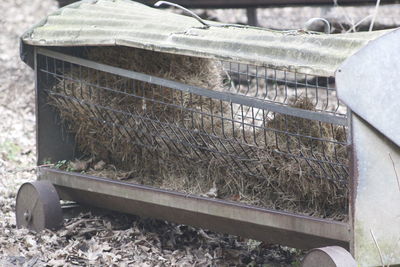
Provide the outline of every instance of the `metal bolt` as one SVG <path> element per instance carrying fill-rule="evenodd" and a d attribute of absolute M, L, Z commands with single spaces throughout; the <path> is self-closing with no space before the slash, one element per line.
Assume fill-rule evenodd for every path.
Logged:
<path fill-rule="evenodd" d="M 23 215 L 26 222 L 30 222 L 32 218 L 31 213 L 27 210 Z"/>

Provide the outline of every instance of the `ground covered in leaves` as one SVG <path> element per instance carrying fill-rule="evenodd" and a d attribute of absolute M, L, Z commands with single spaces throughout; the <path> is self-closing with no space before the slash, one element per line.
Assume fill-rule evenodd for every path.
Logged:
<path fill-rule="evenodd" d="M 27 2 L 22 0 L 2 0 L 0 6 L 3 13 L 0 17 L 0 266 L 54 266 L 77 265 L 188 266 L 284 266 L 298 264 L 300 257 L 294 249 L 263 243 L 253 240 L 215 233 L 192 227 L 98 210 L 89 210 L 78 208 L 66 209 L 66 217 L 64 227 L 57 232 L 47 231 L 37 234 L 24 229 L 16 229 L 14 212 L 16 192 L 21 184 L 35 179 L 35 127 L 34 104 L 34 79 L 32 71 L 19 60 L 18 39 L 22 32 L 57 7 L 54 0 L 35 0 Z M 306 19 L 333 10 L 327 10 L 318 8 L 294 11 L 290 8 L 265 11 L 260 14 L 260 22 L 273 28 L 300 28 Z M 244 22 L 245 11 L 217 11 L 207 12 L 207 15 L 228 22 Z M 350 25 L 365 15 L 357 9 L 357 16 L 334 9 L 345 17 L 344 22 Z M 395 9 L 386 8 L 384 11 L 396 18 Z M 310 15 L 302 18 L 291 16 L 294 14 Z M 389 19 L 387 15 L 378 18 Z M 370 8 L 365 16 L 371 13 Z"/>
<path fill-rule="evenodd" d="M 240 239 L 233 236 L 215 234 L 201 229 L 154 220 L 102 211 L 92 211 L 83 213 L 71 219 L 66 219 L 64 227 L 57 232 L 45 231 L 40 234 L 36 234 L 24 229 L 16 230 L 14 225 L 6 225 L 0 239 L 1 252 L 0 265 L 5 266 L 22 265 L 26 266 L 47 265 L 54 266 L 77 265 L 92 265 L 171 266 L 251 266 L 259 265 L 270 266 L 285 266 L 296 261 L 295 250 L 274 245 L 266 245 L 257 241 Z"/>

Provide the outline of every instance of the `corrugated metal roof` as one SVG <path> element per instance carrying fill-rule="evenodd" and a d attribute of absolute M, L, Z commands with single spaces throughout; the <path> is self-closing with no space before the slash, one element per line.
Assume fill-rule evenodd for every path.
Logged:
<path fill-rule="evenodd" d="M 120 45 L 188 55 L 236 61 L 245 63 L 276 67 L 282 69 L 324 76 L 333 76 L 336 69 L 346 58 L 353 54 L 370 41 L 388 31 L 382 31 L 367 33 L 337 34 L 336 35 L 312 34 L 301 32 L 281 32 L 251 27 L 244 28 L 231 26 L 203 28 L 201 23 L 191 17 L 180 15 L 163 10 L 153 8 L 128 0 L 94 0 L 78 2 L 63 8 L 50 15 L 23 35 L 22 40 L 25 44 L 37 46 L 109 46 Z"/>

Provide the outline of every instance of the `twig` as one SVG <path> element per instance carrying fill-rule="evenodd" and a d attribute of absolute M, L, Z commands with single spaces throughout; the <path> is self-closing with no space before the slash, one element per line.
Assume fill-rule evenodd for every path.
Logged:
<path fill-rule="evenodd" d="M 400 180 L 398 175 L 397 172 L 395 165 L 395 164 L 390 153 L 389 152 L 389 156 L 391 160 L 395 174 L 398 186 L 399 192 L 400 190 Z"/>
<path fill-rule="evenodd" d="M 381 262 L 382 266 L 383 267 L 387 266 L 384 263 L 383 258 L 380 247 L 379 246 L 372 230 L 371 228 L 370 231 L 370 232 L 374 242 L 376 246 L 377 247 Z"/>
<path fill-rule="evenodd" d="M 85 224 L 93 222 L 99 221 L 101 220 L 96 218 L 92 219 L 91 219 L 82 218 L 77 221 L 69 223 L 71 224 L 65 225 L 65 228 L 70 229 L 76 228 L 79 224 L 83 223 Z"/>
<path fill-rule="evenodd" d="M 79 238 L 79 236 L 83 236 L 89 234 L 96 233 L 101 231 L 101 229 L 94 228 L 90 228 L 79 232 L 77 235 Z"/>
<path fill-rule="evenodd" d="M 375 8 L 374 15 L 373 15 L 369 29 L 369 31 L 372 31 L 375 21 L 375 20 L 377 16 L 380 4 L 380 0 L 377 0 Z"/>
<path fill-rule="evenodd" d="M 354 31 L 356 31 L 356 27 L 357 27 L 363 22 L 366 20 L 371 18 L 372 16 L 373 15 L 369 15 L 365 17 L 358 22 L 349 29 L 346 33 L 350 33 L 352 31 L 356 32 Z"/>
<path fill-rule="evenodd" d="M 200 229 L 199 228 L 198 233 L 199 235 L 206 239 L 211 240 L 215 240 L 215 238 L 211 237 L 206 233 L 205 232 L 204 230 Z"/>
<path fill-rule="evenodd" d="M 56 164 L 44 164 L 36 166 L 36 168 L 45 167 L 52 167 Z"/>
<path fill-rule="evenodd" d="M 347 12 L 343 7 L 338 4 L 337 0 L 333 0 L 334 7 L 335 7 L 341 10 L 342 13 L 349 24 L 351 25 L 350 30 L 353 30 L 355 32 L 354 22 L 353 18 L 348 15 Z"/>

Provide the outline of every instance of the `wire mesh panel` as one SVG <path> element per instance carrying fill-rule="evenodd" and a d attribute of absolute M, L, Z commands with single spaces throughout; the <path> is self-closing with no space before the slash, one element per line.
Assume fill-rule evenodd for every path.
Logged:
<path fill-rule="evenodd" d="M 336 91 L 333 77 L 322 77 L 280 70 L 252 65 L 229 62 L 224 62 L 223 66 L 230 81 L 232 82 L 230 87 L 233 92 L 244 95 L 258 98 L 280 104 L 293 106 L 303 99 L 307 98 L 315 111 L 321 111 L 341 116 L 346 116 L 346 107 L 340 103 L 336 95 Z"/>
<path fill-rule="evenodd" d="M 346 108 L 337 100 L 333 77 L 317 77 L 258 66 L 254 66 L 230 62 L 218 62 L 222 82 L 212 90 L 101 64 L 95 64 L 89 60 L 38 54 L 38 71 L 39 83 L 46 92 L 49 104 L 55 107 L 72 132 L 76 133 L 76 142 L 83 152 L 113 164 L 119 169 L 132 171 L 137 182 L 198 194 L 206 192 L 213 186 L 219 189 L 218 197 L 253 204 L 326 217 L 342 218 L 346 213 L 348 173 L 346 132 L 347 128 Z"/>

